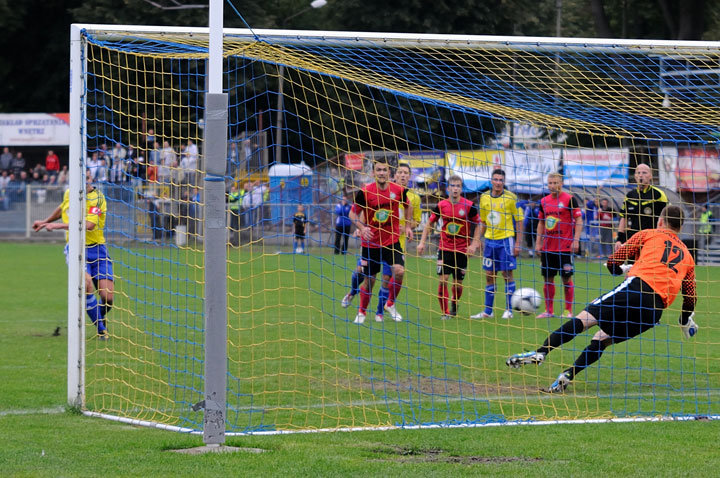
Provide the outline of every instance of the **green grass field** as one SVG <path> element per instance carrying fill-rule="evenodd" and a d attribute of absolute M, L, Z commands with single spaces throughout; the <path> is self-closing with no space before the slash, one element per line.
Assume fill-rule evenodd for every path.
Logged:
<path fill-rule="evenodd" d="M 699 269 L 701 335 L 692 343 L 682 343 L 675 323 L 677 304 L 662 317 L 665 325 L 606 356 L 561 398 L 537 394 L 587 344 L 585 337 L 541 367 L 509 372 L 502 362 L 509 351 L 535 346 L 556 323 L 529 317 L 481 322 L 465 319 L 482 304 L 481 275 L 469 273 L 459 320 L 442 322 L 437 311 L 433 261 L 411 258 L 404 301 L 415 305 L 399 308 L 407 319 L 401 323 L 351 325 L 355 310 L 339 308 L 348 273 L 330 256 L 254 255 L 244 251 L 231 253 L 229 356 L 231 407 L 227 418 L 234 429 L 310 428 L 429 422 L 488 421 L 492 416 L 552 418 L 681 414 L 699 415 L 718 412 L 718 331 L 711 318 L 720 305 L 715 269 Z M 201 437 L 132 426 L 66 412 L 66 273 L 60 245 L 3 243 L 2 331 L 0 353 L 4 382 L 0 400 L 0 434 L 6 446 L 0 452 L 3 473 L 11 476 L 170 475 L 257 472 L 267 475 L 498 475 L 537 476 L 590 474 L 673 476 L 689 474 L 712 476 L 720 462 L 713 443 L 720 430 L 717 421 L 631 423 L 413 430 L 230 437 L 229 445 L 263 448 L 268 453 L 194 456 L 177 455 L 166 450 L 201 445 Z M 131 262 L 138 251 L 115 251 L 119 292 L 111 318 L 112 340 L 102 344 L 88 334 L 88 408 L 190 427 L 199 420 L 187 407 L 201 395 L 201 278 L 196 254 L 142 250 L 157 257 L 152 274 L 139 275 Z M 615 282 L 595 264 L 580 262 L 577 276 L 578 304 Z M 537 275 L 527 261 L 519 273 L 524 286 Z M 183 293 L 156 293 L 162 288 Z M 470 267 L 479 272 L 479 260 Z"/>

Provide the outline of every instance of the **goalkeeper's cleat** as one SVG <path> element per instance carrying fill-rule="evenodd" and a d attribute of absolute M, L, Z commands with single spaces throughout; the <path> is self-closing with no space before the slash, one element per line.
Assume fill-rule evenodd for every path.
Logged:
<path fill-rule="evenodd" d="M 692 312 L 688 318 L 685 324 L 682 323 L 682 315 L 679 319 L 679 322 L 683 335 L 685 339 L 689 339 L 696 335 L 698 331 L 699 327 L 694 321 L 694 312 Z"/>
<path fill-rule="evenodd" d="M 502 315 L 502 319 L 511 319 L 513 318 L 513 314 L 511 310 L 505 310 L 505 311 Z"/>
<path fill-rule="evenodd" d="M 547 389 L 541 390 L 547 393 L 553 394 L 558 393 L 563 393 L 569 384 L 570 384 L 571 380 L 567 372 L 562 372 L 558 377 Z"/>
<path fill-rule="evenodd" d="M 451 301 L 450 306 L 449 314 L 452 318 L 453 317 L 457 316 L 457 302 L 455 301 Z"/>
<path fill-rule="evenodd" d="M 402 321 L 402 317 L 396 310 L 396 308 L 394 304 L 388 305 L 387 304 L 384 306 L 384 310 L 388 312 L 393 321 L 399 322 Z"/>
<path fill-rule="evenodd" d="M 524 365 L 531 364 L 535 364 L 539 365 L 543 363 L 545 356 L 544 354 L 535 351 L 532 351 L 513 355 L 506 360 L 506 365 L 512 368 L 519 368 Z"/>
<path fill-rule="evenodd" d="M 485 319 L 492 318 L 492 315 L 487 313 L 483 311 L 482 313 L 471 315 L 470 319 Z"/>
<path fill-rule="evenodd" d="M 358 312 L 353 322 L 353 323 L 358 324 L 363 324 L 366 318 L 366 316 L 364 313 L 360 312 Z"/>
<path fill-rule="evenodd" d="M 380 323 L 384 321 L 384 317 L 383 314 L 376 314 L 375 319 L 376 322 L 380 322 Z"/>
<path fill-rule="evenodd" d="M 341 304 L 343 308 L 348 308 L 351 304 L 353 300 L 354 296 L 349 293 L 343 297 Z"/>

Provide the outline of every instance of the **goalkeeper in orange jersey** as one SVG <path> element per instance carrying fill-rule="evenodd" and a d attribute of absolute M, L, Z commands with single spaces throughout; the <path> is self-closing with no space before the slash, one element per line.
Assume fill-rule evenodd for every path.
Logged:
<path fill-rule="evenodd" d="M 695 263 L 688 249 L 678 237 L 685 216 L 680 206 L 668 205 L 661 212 L 656 229 L 646 229 L 635 234 L 612 254 L 607 262 L 607 267 L 613 275 L 627 274 L 626 279 L 612 290 L 592 301 L 583 311 L 550 334 L 541 347 L 534 351 L 513 355 L 505 362 L 508 366 L 516 368 L 527 364 L 541 364 L 549 352 L 567 342 L 591 327 L 598 325 L 600 329 L 577 358 L 572 366 L 561 373 L 545 392 L 561 393 L 578 373 L 597 361 L 608 346 L 622 342 L 639 335 L 659 323 L 663 310 L 671 305 L 681 290 L 683 295 L 683 304 L 679 323 L 685 338 L 690 338 L 697 333 L 698 327 L 694 320 L 694 311 L 696 303 Z M 623 264 L 628 260 L 636 259 L 631 267 Z"/>

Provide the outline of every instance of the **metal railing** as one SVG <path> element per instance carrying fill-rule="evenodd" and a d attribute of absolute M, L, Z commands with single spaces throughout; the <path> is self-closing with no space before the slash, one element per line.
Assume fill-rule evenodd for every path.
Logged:
<path fill-rule="evenodd" d="M 105 229 L 108 241 L 112 243 L 141 242 L 154 242 L 160 244 L 184 244 L 188 239 L 202 242 L 202 208 L 199 200 L 192 200 L 192 188 L 164 186 L 127 185 L 103 184 L 99 186 L 107 198 L 108 210 Z M 64 231 L 56 231 L 33 234 L 32 225 L 34 221 L 44 219 L 61 203 L 65 187 L 30 184 L 26 186 L 7 188 L 0 192 L 0 237 L 9 238 L 59 241 L 64 240 Z M 249 208 L 238 207 L 236 218 L 228 205 L 228 243 L 241 246 L 262 241 L 268 245 L 283 247 L 292 245 L 294 233 L 293 216 L 297 209 L 297 204 L 277 203 L 268 202 Z M 333 248 L 335 231 L 334 202 L 328 201 L 322 203 L 305 205 L 305 213 L 308 219 L 306 231 L 306 245 L 311 248 L 322 247 Z M 700 221 L 688 220 L 684 226 L 682 239 L 696 247 L 696 259 L 699 264 L 720 265 L 720 237 L 708 245 L 705 237 L 696 233 Z M 360 247 L 355 238 L 351 237 L 350 248 Z M 424 213 L 423 222 L 427 219 Z"/>

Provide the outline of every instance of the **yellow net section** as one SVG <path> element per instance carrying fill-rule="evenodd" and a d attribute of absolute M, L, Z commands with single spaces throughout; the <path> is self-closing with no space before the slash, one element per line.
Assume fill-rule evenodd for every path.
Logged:
<path fill-rule="evenodd" d="M 281 38 L 225 35 L 224 86 L 230 98 L 227 147 L 228 431 L 242 432 L 607 418 L 630 416 L 718 415 L 719 331 L 712 323 L 720 253 L 713 242 L 720 176 L 716 129 L 718 113 L 717 48 L 698 46 L 652 47 L 632 44 L 591 46 L 462 40 Z M 203 398 L 203 296 L 203 239 L 203 146 L 206 40 L 202 35 L 88 34 L 85 80 L 86 138 L 89 161 L 102 155 L 113 174 L 100 183 L 109 204 L 107 229 L 115 271 L 115 302 L 107 318 L 110 341 L 87 337 L 86 407 L 93 411 L 192 429 L 202 428 L 202 413 L 191 408 Z M 616 245 L 637 230 L 655 227 L 661 202 L 681 205 L 687 220 L 678 235 L 696 264 L 698 336 L 685 341 L 677 322 L 683 300 L 681 292 L 655 327 L 613 346 L 593 344 L 598 326 L 584 332 L 569 328 L 566 309 L 574 315 L 624 281 L 603 267 Z M 363 263 L 361 242 L 349 220 L 351 205 L 363 222 L 392 230 L 396 219 L 414 202 L 416 210 L 408 222 L 416 238 L 378 260 L 372 242 Z M 571 237 L 550 260 L 536 251 L 538 225 Z M 383 196 L 383 177 L 374 167 L 387 163 L 390 180 L 412 192 Z M 481 252 L 462 258 L 479 218 L 485 235 Z M 632 303 L 627 323 L 640 324 L 655 307 Z M 551 172 L 561 172 L 563 195 L 547 200 Z M 496 168 L 504 170 L 504 197 L 491 189 Z M 641 175 L 647 164 L 652 187 L 636 187 Z M 451 191 L 462 180 L 463 207 Z M 127 152 L 121 159 L 104 151 L 117 146 Z M 571 252 L 576 219 L 579 250 Z M 553 251 L 556 242 L 541 242 L 542 249 Z M 568 387 L 558 374 L 571 370 Z M 416 252 L 424 231 L 424 249 Z"/>

